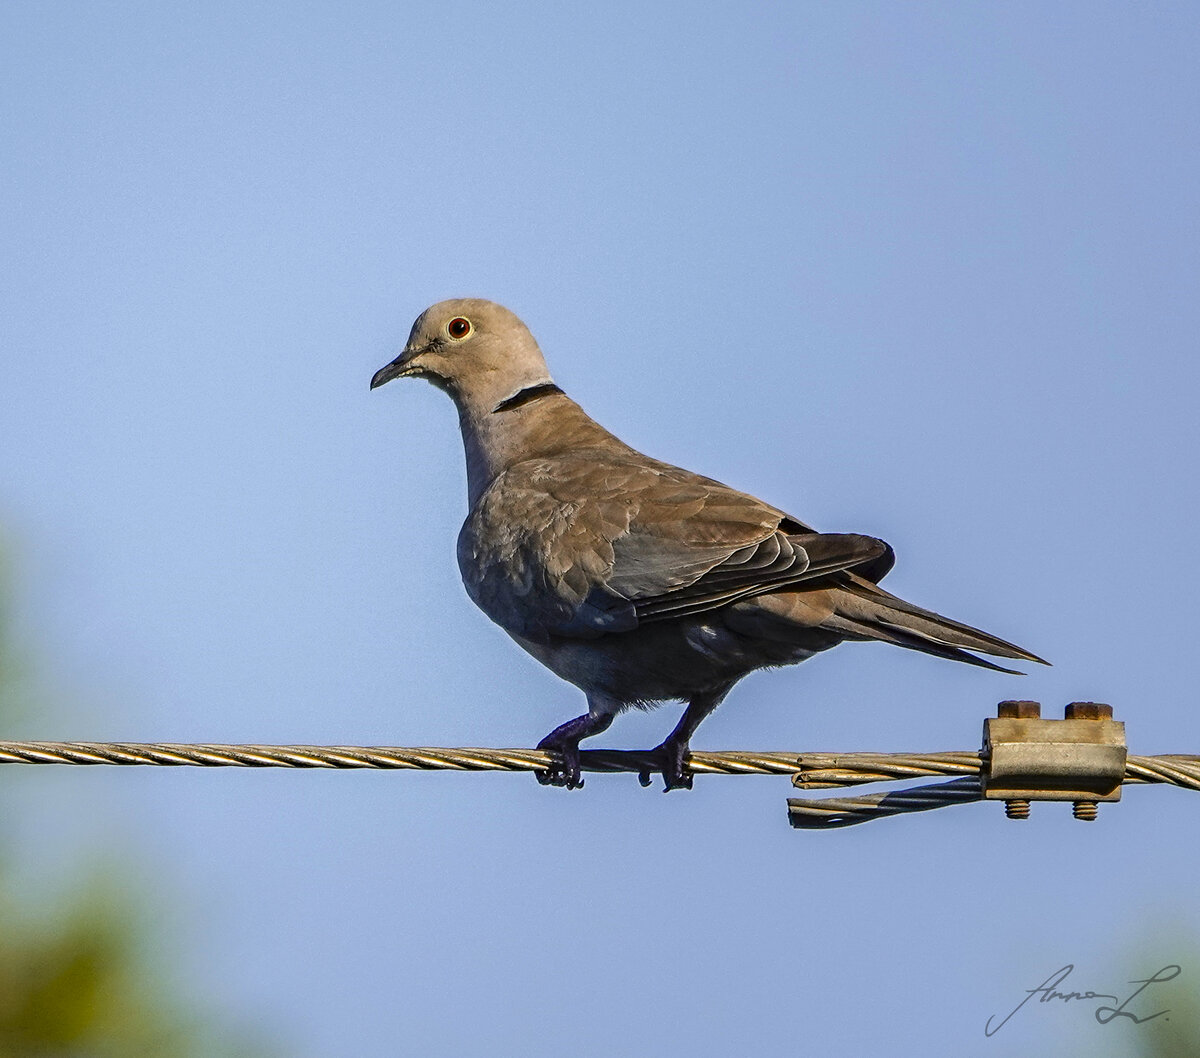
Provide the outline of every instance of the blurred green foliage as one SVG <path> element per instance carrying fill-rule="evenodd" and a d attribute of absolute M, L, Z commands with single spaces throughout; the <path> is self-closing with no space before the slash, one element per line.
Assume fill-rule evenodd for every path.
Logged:
<path fill-rule="evenodd" d="M 1154 1005 L 1169 1010 L 1166 1014 L 1142 1025 L 1132 1027 L 1132 1054 L 1140 1058 L 1197 1058 L 1200 1053 L 1200 942 L 1184 925 L 1169 930 L 1155 929 L 1148 931 L 1148 939 L 1138 942 L 1132 958 L 1122 961 L 1149 976 L 1167 962 L 1182 967 L 1179 976 L 1168 984 L 1162 996 L 1163 1002 Z"/>
<path fill-rule="evenodd" d="M 155 963 L 144 942 L 149 934 L 144 909 L 121 879 L 80 862 L 73 877 L 50 898 L 24 892 L 6 866 L 18 860 L 19 849 L 0 845 L 0 1058 L 217 1058 L 236 1055 L 242 1058 L 265 1053 L 260 1044 L 239 1037 L 247 1034 L 219 1024 L 210 1012 L 195 1012 L 178 994 L 171 974 Z M 10 569 L 0 548 L 0 720 L 7 726 L 34 711 L 33 679 L 20 645 L 14 642 L 13 597 Z"/>
<path fill-rule="evenodd" d="M 17 1058 L 47 1055 L 114 1056 L 161 1055 L 167 1058 L 201 1053 L 188 1044 L 194 1031 L 153 984 L 137 946 L 138 922 L 131 908 L 114 892 L 105 892 L 105 885 L 80 885 L 64 905 L 40 910 L 14 898 L 11 888 L 0 879 L 0 1057 Z"/>
<path fill-rule="evenodd" d="M 1133 1000 L 1126 1009 L 1148 1020 L 1139 1023 L 1119 1016 L 1102 1026 L 1093 1022 L 1091 1013 L 1072 1028 L 1068 1053 L 1088 1058 L 1200 1058 L 1200 940 L 1185 921 L 1165 922 L 1162 917 L 1151 914 L 1139 924 L 1127 924 L 1131 940 L 1122 945 L 1120 952 L 1097 976 L 1106 989 L 1125 999 L 1138 987 L 1136 983 L 1177 965 L 1181 971 L 1172 979 L 1149 986 L 1149 991 Z"/>

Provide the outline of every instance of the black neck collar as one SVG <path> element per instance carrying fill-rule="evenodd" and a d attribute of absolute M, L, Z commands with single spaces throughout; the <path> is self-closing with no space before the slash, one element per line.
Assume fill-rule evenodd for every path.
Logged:
<path fill-rule="evenodd" d="M 544 382 L 521 389 L 516 393 L 498 403 L 493 409 L 493 414 L 514 409 L 552 394 L 564 392 L 553 382 Z"/>

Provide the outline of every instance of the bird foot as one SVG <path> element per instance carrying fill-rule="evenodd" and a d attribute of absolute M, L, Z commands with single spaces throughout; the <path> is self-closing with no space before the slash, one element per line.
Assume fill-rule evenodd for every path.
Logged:
<path fill-rule="evenodd" d="M 685 761 L 688 751 L 688 743 L 676 743 L 668 740 L 651 752 L 657 759 L 658 769 L 664 780 L 664 793 L 676 789 L 693 789 L 693 775 L 686 768 Z M 644 788 L 651 785 L 651 771 L 639 772 L 639 782 Z"/>
<path fill-rule="evenodd" d="M 582 776 L 578 742 L 563 742 L 555 740 L 550 736 L 538 743 L 537 748 L 554 754 L 559 758 L 548 769 L 535 771 L 535 776 L 540 784 L 561 787 L 568 789 L 578 789 L 584 787 L 584 780 Z"/>

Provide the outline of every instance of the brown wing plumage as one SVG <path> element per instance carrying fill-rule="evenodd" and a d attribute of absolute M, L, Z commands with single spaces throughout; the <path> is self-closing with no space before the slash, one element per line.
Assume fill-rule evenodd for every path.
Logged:
<path fill-rule="evenodd" d="M 643 622 L 684 616 L 721 607 L 737 600 L 880 559 L 890 549 L 870 537 L 816 534 L 772 506 L 710 479 L 637 455 L 583 448 L 550 460 L 530 460 L 511 467 L 492 484 L 466 522 L 459 543 L 460 563 L 470 596 L 509 631 L 534 639 L 556 636 L 589 637 L 632 629 Z"/>

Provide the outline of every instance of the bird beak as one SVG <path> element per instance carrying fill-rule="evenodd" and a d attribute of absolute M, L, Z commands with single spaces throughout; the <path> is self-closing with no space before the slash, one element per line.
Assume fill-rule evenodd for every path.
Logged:
<path fill-rule="evenodd" d="M 398 357 L 375 373 L 370 381 L 370 389 L 373 390 L 396 378 L 400 377 L 407 373 L 415 354 L 406 348 Z"/>

